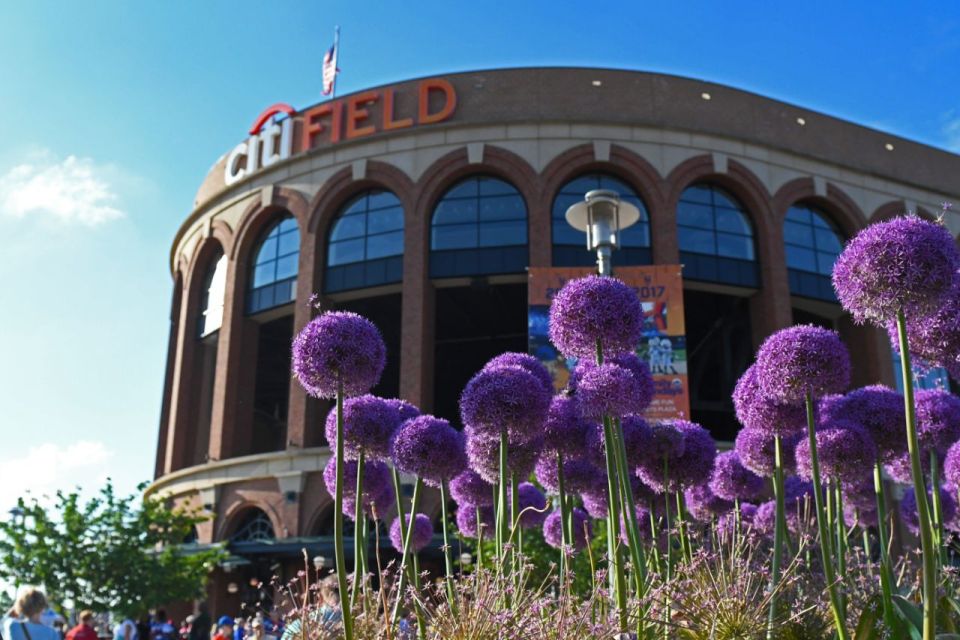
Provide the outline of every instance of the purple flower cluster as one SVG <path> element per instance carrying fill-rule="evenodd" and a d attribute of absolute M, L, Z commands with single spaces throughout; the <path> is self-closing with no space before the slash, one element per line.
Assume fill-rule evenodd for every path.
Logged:
<path fill-rule="evenodd" d="M 874 441 L 881 461 L 885 462 L 906 451 L 906 439 L 904 430 L 905 418 L 904 401 L 902 395 L 891 389 L 882 385 L 874 385 L 853 390 L 845 395 L 828 395 L 820 400 L 818 414 L 820 421 L 824 423 L 830 423 L 836 420 L 850 420 L 863 426 Z"/>
<path fill-rule="evenodd" d="M 836 420 L 817 429 L 815 436 L 822 478 L 847 483 L 855 483 L 861 481 L 871 473 L 876 459 L 876 447 L 866 430 L 858 424 L 850 421 Z M 797 445 L 795 454 L 798 474 L 805 479 L 813 481 L 809 440 L 805 437 Z"/>
<path fill-rule="evenodd" d="M 630 370 L 617 364 L 605 362 L 601 365 L 588 368 L 579 379 L 576 393 L 581 413 L 584 417 L 597 419 L 605 415 L 617 417 L 641 413 L 649 404 L 652 398 L 652 385 L 644 386 Z"/>
<path fill-rule="evenodd" d="M 769 398 L 762 392 L 757 376 L 757 365 L 751 365 L 738 380 L 732 396 L 737 417 L 743 426 L 754 431 L 785 436 L 803 432 L 806 427 L 806 412 L 802 403 L 790 403 L 778 402 Z"/>
<path fill-rule="evenodd" d="M 645 507 L 637 505 L 635 508 L 635 513 L 639 538 L 643 541 L 649 542 L 652 538 L 652 531 L 649 525 L 650 519 L 650 510 Z M 626 521 L 624 516 L 625 510 L 620 517 L 620 540 L 625 545 L 629 544 L 629 536 L 627 530 Z"/>
<path fill-rule="evenodd" d="M 499 474 L 499 440 L 483 437 L 469 427 L 466 430 L 466 450 L 469 466 L 488 482 L 493 483 L 498 482 Z M 543 447 L 543 438 L 536 438 L 530 441 L 520 442 L 508 441 L 508 473 L 514 474 L 519 478 L 526 478 L 533 470 Z"/>
<path fill-rule="evenodd" d="M 433 535 L 433 524 L 429 517 L 422 513 L 417 513 L 413 521 L 413 527 L 411 541 L 411 552 L 417 553 L 427 546 L 431 542 Z M 395 550 L 402 553 L 403 549 L 403 540 L 401 534 L 400 522 L 399 518 L 395 518 L 390 528 L 389 533 L 390 540 Z M 410 526 L 411 519 L 410 514 L 405 514 L 405 523 Z"/>
<path fill-rule="evenodd" d="M 526 370 L 539 380 L 544 386 L 548 393 L 553 393 L 553 382 L 551 374 L 543 364 L 535 357 L 526 353 L 512 352 L 505 352 L 491 359 L 483 368 L 485 370 L 494 369 L 505 366 L 518 366 Z"/>
<path fill-rule="evenodd" d="M 758 512 L 758 507 L 751 503 L 740 503 L 740 516 L 741 530 L 744 534 L 752 531 L 753 524 Z M 721 516 L 717 522 L 716 528 L 718 535 L 722 538 L 727 538 L 733 534 L 736 524 L 736 513 L 732 511 Z"/>
<path fill-rule="evenodd" d="M 399 424 L 400 415 L 397 409 L 384 399 L 368 394 L 346 399 L 343 408 L 344 453 L 346 459 L 358 459 L 361 452 L 370 460 L 387 460 L 390 455 L 390 443 Z M 325 434 L 330 447 L 336 449 L 336 406 L 328 413 L 325 424 Z"/>
<path fill-rule="evenodd" d="M 449 483 L 450 496 L 460 505 L 471 505 L 485 507 L 492 507 L 494 502 L 493 493 L 493 485 L 484 480 L 481 476 L 471 469 L 467 469 L 455 476 Z"/>
<path fill-rule="evenodd" d="M 769 478 L 774 475 L 775 467 L 775 436 L 768 432 L 749 428 L 745 428 L 738 432 L 735 441 L 735 449 L 743 466 L 761 477 Z M 781 437 L 782 466 L 786 474 L 792 473 L 796 470 L 795 455 L 795 449 L 799 440 L 804 437 L 800 433 L 786 437 Z"/>
<path fill-rule="evenodd" d="M 917 509 L 917 498 L 913 487 L 908 487 L 904 492 L 900 505 L 900 511 L 904 522 L 908 529 L 916 536 L 919 531 L 919 523 Z M 943 522 L 946 527 L 952 530 L 956 530 L 957 503 L 952 493 L 941 487 L 939 487 Z M 928 499 L 932 499 L 932 492 L 928 487 Z"/>
<path fill-rule="evenodd" d="M 951 234 L 943 225 L 925 221 L 915 216 L 907 216 L 868 226 L 850 241 L 835 263 L 833 271 L 833 283 L 840 303 L 858 322 L 871 321 L 882 326 L 896 317 L 898 311 L 903 310 L 908 317 L 917 312 L 924 313 L 937 304 L 942 295 L 948 291 L 960 266 L 960 257 Z"/>
<path fill-rule="evenodd" d="M 489 535 L 494 526 L 495 514 L 494 510 L 492 506 L 477 506 L 467 503 L 462 503 L 458 505 L 455 517 L 456 523 L 461 535 L 465 537 L 474 538 L 478 537 L 478 513 L 480 519 L 479 523 L 483 530 L 485 536 Z"/>
<path fill-rule="evenodd" d="M 951 446 L 947 452 L 944 462 L 944 484 L 955 492 L 960 492 L 960 440 Z"/>
<path fill-rule="evenodd" d="M 468 465 L 463 434 L 453 429 L 447 421 L 430 415 L 421 415 L 402 424 L 395 434 L 391 449 L 392 458 L 398 470 L 418 476 L 427 484 L 436 487 L 460 473 Z"/>
<path fill-rule="evenodd" d="M 588 491 L 596 485 L 599 479 L 605 479 L 605 473 L 586 458 L 568 458 L 563 460 L 564 490 L 568 493 L 576 493 Z M 534 471 L 537 481 L 546 489 L 552 493 L 559 492 L 558 463 L 556 455 L 552 453 L 544 453 L 537 462 Z"/>
<path fill-rule="evenodd" d="M 573 550 L 580 550 L 586 547 L 589 537 L 592 537 L 592 524 L 587 513 L 583 510 L 575 507 L 571 512 L 573 535 Z M 562 518 L 559 510 L 555 510 L 546 517 L 543 527 L 544 540 L 551 546 L 558 549 L 562 546 Z"/>
<path fill-rule="evenodd" d="M 637 460 L 647 454 L 651 446 L 652 432 L 645 420 L 639 416 L 632 415 L 624 417 L 620 422 L 627 461 Z M 595 465 L 601 468 L 605 468 L 605 441 L 603 424 L 596 424 L 591 426 L 587 432 L 584 443 L 586 447 L 586 454 Z"/>
<path fill-rule="evenodd" d="M 765 488 L 764 480 L 743 465 L 736 450 L 732 450 L 717 454 L 712 475 L 709 484 L 711 490 L 719 497 L 728 500 L 753 501 L 760 497 Z"/>
<path fill-rule="evenodd" d="M 327 312 L 310 321 L 295 338 L 292 345 L 292 370 L 298 380 L 309 395 L 320 398 L 335 398 L 340 383 L 346 395 L 353 396 L 368 392 L 379 380 L 385 364 L 386 350 L 381 334 L 373 323 L 359 315 L 351 312 Z"/>
<path fill-rule="evenodd" d="M 685 491 L 684 496 L 687 510 L 694 519 L 701 522 L 711 522 L 713 518 L 729 511 L 734 508 L 734 503 L 718 496 L 714 493 L 708 483 L 691 487 Z"/>
<path fill-rule="evenodd" d="M 463 423 L 485 438 L 499 440 L 501 430 L 506 430 L 511 441 L 525 442 L 541 434 L 551 401 L 551 394 L 537 377 L 522 367 L 514 365 L 506 365 L 482 370 L 467 383 L 460 400 L 461 419 Z"/>
<path fill-rule="evenodd" d="M 566 358 L 595 358 L 598 340 L 602 345 L 604 355 L 609 356 L 634 350 L 642 335 L 643 314 L 640 302 L 634 290 L 619 280 L 611 277 L 589 276 L 567 282 L 555 296 L 552 302 L 549 314 L 549 336 L 551 341 Z"/>
<path fill-rule="evenodd" d="M 950 446 L 960 439 L 960 398 L 943 389 L 918 390 L 915 397 L 916 403 L 917 433 L 921 449 L 928 451 L 932 450 L 942 457 Z"/>
<path fill-rule="evenodd" d="M 517 491 L 520 514 L 520 526 L 524 528 L 532 528 L 542 526 L 547 516 L 546 508 L 548 503 L 546 497 L 534 484 L 527 482 L 522 482 L 517 486 Z"/>
<path fill-rule="evenodd" d="M 941 298 L 934 308 L 923 314 L 914 314 L 906 318 L 907 337 L 911 353 L 929 363 L 945 367 L 955 379 L 960 380 L 960 279 Z M 886 326 L 894 349 L 899 353 L 899 337 L 896 321 L 889 321 Z"/>
<path fill-rule="evenodd" d="M 758 351 L 756 362 L 756 377 L 764 396 L 779 402 L 790 403 L 801 403 L 807 394 L 817 397 L 832 393 L 839 393 L 845 390 L 850 381 L 850 364 L 849 353 L 836 332 L 811 325 L 799 325 L 778 331 L 766 339 Z"/>
<path fill-rule="evenodd" d="M 660 427 L 653 430 L 652 446 L 637 459 L 636 473 L 645 484 L 658 493 L 677 490 L 707 482 L 712 472 L 716 455 L 716 446 L 708 431 L 699 425 L 683 420 L 673 420 L 660 423 Z M 677 446 L 678 438 L 666 435 L 671 429 L 680 435 L 681 448 Z M 672 449 L 674 452 L 679 448 L 681 452 L 670 455 Z M 665 451 L 668 455 L 657 455 Z"/>
<path fill-rule="evenodd" d="M 652 400 L 654 392 L 654 383 L 652 375 L 646 362 L 641 359 L 635 352 L 631 351 L 604 357 L 604 365 L 610 364 L 626 369 L 632 373 L 635 383 L 634 387 L 641 397 L 636 401 L 642 403 L 644 410 Z M 573 392 L 578 392 L 581 381 L 586 374 L 598 367 L 594 358 L 584 358 L 579 360 L 568 381 L 568 389 Z"/>
<path fill-rule="evenodd" d="M 363 508 L 366 514 L 372 517 L 375 510 L 377 517 L 383 517 L 392 506 L 396 496 L 389 467 L 385 463 L 378 461 L 369 461 L 364 463 L 363 490 Z M 344 465 L 343 509 L 342 513 L 352 520 L 355 516 L 356 483 L 359 465 L 357 461 L 346 461 Z M 329 494 L 335 497 L 336 489 L 336 458 L 331 458 L 323 470 L 323 480 Z"/>
<path fill-rule="evenodd" d="M 544 450 L 558 452 L 565 457 L 575 457 L 583 455 L 583 444 L 590 424 L 581 417 L 579 407 L 575 397 L 562 394 L 553 397 L 543 426 Z"/>
<path fill-rule="evenodd" d="M 385 400 L 386 403 L 395 411 L 397 416 L 396 421 L 398 425 L 408 420 L 419 416 L 421 412 L 419 408 L 405 400 L 394 398 Z"/>

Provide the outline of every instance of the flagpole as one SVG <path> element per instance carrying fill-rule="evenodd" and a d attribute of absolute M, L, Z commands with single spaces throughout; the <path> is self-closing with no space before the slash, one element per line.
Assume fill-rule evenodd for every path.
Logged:
<path fill-rule="evenodd" d="M 334 65 L 333 83 L 331 95 L 331 100 L 335 98 L 338 72 L 338 66 L 340 50 L 340 27 L 336 25 L 335 29 L 334 50 L 334 54 L 333 67 Z"/>

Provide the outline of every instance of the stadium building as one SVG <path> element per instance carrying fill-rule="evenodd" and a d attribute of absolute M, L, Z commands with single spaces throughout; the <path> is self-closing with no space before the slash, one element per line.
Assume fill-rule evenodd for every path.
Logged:
<path fill-rule="evenodd" d="M 204 509 L 213 516 L 197 530 L 197 544 L 229 541 L 231 559 L 215 571 L 209 595 L 214 612 L 234 611 L 265 596 L 254 586 L 277 572 L 288 579 L 303 564 L 302 552 L 331 559 L 332 502 L 319 475 L 329 456 L 321 427 L 330 403 L 310 399 L 290 377 L 291 338 L 317 313 L 309 301 L 315 293 L 323 309 L 346 309 L 365 315 L 381 328 L 388 350 L 388 365 L 375 394 L 401 397 L 456 423 L 458 397 L 468 378 L 496 353 L 527 350 L 527 267 L 592 265 L 594 260 L 563 214 L 591 188 L 613 189 L 642 212 L 639 223 L 624 231 L 613 265 L 682 264 L 691 417 L 726 441 L 737 431 L 729 393 L 761 341 L 774 330 L 802 321 L 837 328 L 855 355 L 854 384 L 895 383 L 893 359 L 884 334 L 872 328 L 855 326 L 836 303 L 828 274 L 843 243 L 865 225 L 910 211 L 934 218 L 945 201 L 959 201 L 960 156 L 782 102 L 709 82 L 651 73 L 583 68 L 534 68 L 468 72 L 413 80 L 367 90 L 301 109 L 281 103 L 268 108 L 210 170 L 172 244 L 170 259 L 173 288 L 169 345 L 154 480 L 147 492 Z M 957 235 L 960 216 L 948 213 L 947 225 Z M 425 507 L 439 513 L 435 495 Z"/>

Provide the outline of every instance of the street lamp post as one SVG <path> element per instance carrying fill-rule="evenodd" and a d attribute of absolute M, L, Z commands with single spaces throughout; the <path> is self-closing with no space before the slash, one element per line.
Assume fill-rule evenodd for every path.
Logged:
<path fill-rule="evenodd" d="M 622 200 L 616 191 L 598 189 L 586 192 L 584 201 L 576 203 L 567 209 L 565 216 L 568 223 L 576 229 L 586 233 L 587 250 L 596 252 L 598 271 L 601 276 L 612 276 L 612 251 L 620 246 L 620 231 L 637 223 L 640 218 L 640 211 L 636 206 Z"/>

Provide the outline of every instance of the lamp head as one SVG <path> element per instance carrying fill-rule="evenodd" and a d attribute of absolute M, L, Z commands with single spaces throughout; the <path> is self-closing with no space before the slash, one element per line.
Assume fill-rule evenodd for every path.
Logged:
<path fill-rule="evenodd" d="M 587 234 L 587 250 L 596 250 L 602 247 L 619 247 L 619 232 L 637 223 L 640 218 L 639 209 L 632 204 L 621 200 L 619 195 L 614 191 L 600 189 L 587 192 L 584 201 L 575 204 L 568 208 L 565 215 L 567 222 L 573 227 Z"/>

